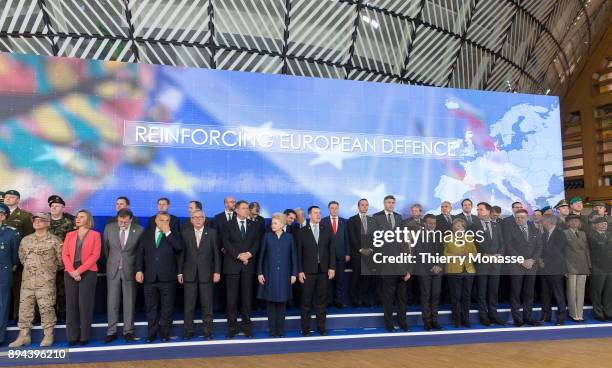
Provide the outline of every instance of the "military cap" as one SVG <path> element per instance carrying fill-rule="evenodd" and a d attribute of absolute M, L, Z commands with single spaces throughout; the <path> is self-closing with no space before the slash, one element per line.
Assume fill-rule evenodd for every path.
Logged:
<path fill-rule="evenodd" d="M 574 197 L 569 200 L 569 204 L 572 205 L 578 202 L 582 202 L 582 198 L 578 196 L 576 196 Z"/>
<path fill-rule="evenodd" d="M 32 221 L 33 221 L 37 218 L 39 218 L 47 222 L 49 222 L 51 221 L 51 217 L 49 213 L 41 212 L 37 212 L 32 215 Z"/>
<path fill-rule="evenodd" d="M 3 194 L 6 195 L 14 195 L 18 197 L 20 197 L 20 193 L 16 190 L 14 190 L 10 189 L 12 190 L 8 190 Z"/>
<path fill-rule="evenodd" d="M 592 205 L 592 207 L 604 207 L 606 206 L 604 202 L 603 202 L 597 201 L 599 202 L 594 202 Z"/>
<path fill-rule="evenodd" d="M 3 213 L 8 216 L 9 214 L 10 216 L 10 211 L 9 207 L 2 203 L 0 203 L 0 213 Z"/>
<path fill-rule="evenodd" d="M 66 205 L 65 201 L 58 195 L 51 195 L 48 199 L 48 204 L 50 208 L 52 204 L 58 203 L 63 205 L 64 206 Z"/>
<path fill-rule="evenodd" d="M 568 207 L 569 205 L 565 199 L 563 199 L 559 201 L 554 207 L 556 209 L 560 208 L 561 207 Z"/>
<path fill-rule="evenodd" d="M 595 224 L 601 223 L 603 222 L 607 222 L 606 218 L 605 218 L 602 216 L 597 216 L 592 219 L 592 223 Z"/>
<path fill-rule="evenodd" d="M 542 213 L 547 212 L 545 211 L 551 210 L 551 206 L 544 206 L 543 208 L 542 206 L 542 210 L 541 208 Z"/>
<path fill-rule="evenodd" d="M 571 214 L 569 215 L 565 218 L 566 223 L 567 222 L 569 222 L 571 220 L 577 220 L 581 221 L 581 217 L 579 215 Z"/>

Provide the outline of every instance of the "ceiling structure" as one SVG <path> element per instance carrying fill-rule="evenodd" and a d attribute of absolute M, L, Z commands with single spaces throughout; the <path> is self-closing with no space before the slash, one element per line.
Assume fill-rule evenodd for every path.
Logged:
<path fill-rule="evenodd" d="M 612 0 L 107 0 L 0 0 L 0 51 L 96 59 L 320 77 L 489 90 L 564 95 L 573 75 L 578 74 L 600 36 L 611 22 Z"/>

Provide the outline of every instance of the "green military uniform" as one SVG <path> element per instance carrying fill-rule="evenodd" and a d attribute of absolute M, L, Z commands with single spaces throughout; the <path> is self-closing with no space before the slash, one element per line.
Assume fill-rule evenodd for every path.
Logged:
<path fill-rule="evenodd" d="M 54 328 L 56 321 L 55 309 L 56 285 L 55 280 L 56 274 L 62 263 L 61 251 L 63 243 L 58 237 L 48 232 L 40 238 L 37 234 L 31 234 L 22 239 L 19 249 L 19 258 L 24 267 L 22 277 L 18 327 L 22 329 L 31 329 L 35 311 L 35 305 L 38 304 L 41 318 L 42 329 Z"/>
<path fill-rule="evenodd" d="M 612 319 L 612 233 L 607 231 L 601 232 L 595 230 L 588 234 L 589 251 L 592 267 L 591 278 L 590 282 L 591 300 L 594 314 L 596 319 L 604 321 L 608 319 Z M 594 219 L 594 224 L 605 221 L 602 217 Z"/>
<path fill-rule="evenodd" d="M 16 229 L 20 235 L 21 239 L 26 236 L 34 232 L 32 225 L 31 213 L 17 207 L 6 220 L 5 224 Z M 19 264 L 13 274 L 12 293 L 13 297 L 12 302 L 12 316 L 14 320 L 18 321 L 18 316 L 21 280 L 23 267 Z"/>
<path fill-rule="evenodd" d="M 51 218 L 49 230 L 50 233 L 56 236 L 63 242 L 67 233 L 74 230 L 74 216 L 68 213 L 63 213 L 61 218 L 57 219 Z M 63 264 L 58 271 L 56 278 L 56 309 L 57 316 L 60 321 L 65 321 L 66 314 L 66 310 L 65 287 L 63 273 Z M 49 207 L 56 203 L 65 206 L 64 200 L 59 195 L 53 195 L 48 198 Z"/>

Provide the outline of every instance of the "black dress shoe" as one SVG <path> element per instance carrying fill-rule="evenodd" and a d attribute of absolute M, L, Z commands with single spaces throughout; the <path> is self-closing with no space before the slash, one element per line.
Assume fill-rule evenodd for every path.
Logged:
<path fill-rule="evenodd" d="M 161 342 L 166 342 L 170 341 L 170 337 L 168 336 L 164 336 L 162 337 L 161 338 Z"/>
<path fill-rule="evenodd" d="M 551 316 L 546 314 L 542 316 L 542 321 L 546 323 L 550 323 L 551 321 Z"/>
<path fill-rule="evenodd" d="M 433 329 L 439 330 L 443 330 L 443 328 L 437 321 L 433 321 L 431 325 Z"/>
<path fill-rule="evenodd" d="M 385 326 L 386 330 L 389 332 L 393 332 L 394 328 L 394 326 Z"/>
<path fill-rule="evenodd" d="M 301 335 L 305 337 L 308 337 L 312 334 L 308 331 L 303 331 L 302 330 Z"/>
<path fill-rule="evenodd" d="M 131 333 L 129 333 L 124 335 L 124 340 L 127 342 L 132 342 L 136 340 L 134 335 Z"/>
<path fill-rule="evenodd" d="M 464 321 L 463 323 L 462 321 L 462 326 L 464 326 L 466 328 L 472 328 L 471 323 L 468 321 Z"/>
<path fill-rule="evenodd" d="M 406 331 L 406 332 L 409 331 L 409 326 L 407 325 L 401 325 L 399 326 L 401 330 Z"/>
<path fill-rule="evenodd" d="M 248 338 L 252 338 L 254 337 L 252 332 L 250 331 L 246 332 L 244 332 L 245 337 Z"/>
<path fill-rule="evenodd" d="M 362 306 L 363 304 L 360 302 L 353 302 L 351 303 L 352 307 L 357 308 Z"/>
<path fill-rule="evenodd" d="M 334 302 L 334 306 L 339 309 L 345 308 L 346 306 L 346 305 L 340 302 L 336 302 L 335 304 Z"/>
<path fill-rule="evenodd" d="M 534 320 L 529 320 L 531 321 L 525 321 L 525 324 L 535 327 L 540 326 L 542 326 L 542 322 Z"/>
<path fill-rule="evenodd" d="M 318 330 L 318 333 L 322 336 L 326 336 L 328 334 L 326 330 Z"/>
<path fill-rule="evenodd" d="M 226 338 L 231 339 L 233 339 L 235 337 L 236 333 L 234 332 L 229 332 L 226 334 Z"/>
<path fill-rule="evenodd" d="M 109 343 L 117 339 L 117 334 L 113 334 L 111 335 L 107 335 L 104 340 L 104 343 Z"/>
<path fill-rule="evenodd" d="M 192 340 L 190 339 L 194 336 L 193 335 L 191 332 L 185 332 L 183 336 L 183 340 Z"/>
<path fill-rule="evenodd" d="M 375 304 L 371 303 L 367 302 L 369 303 L 365 303 L 362 305 L 368 308 L 372 308 L 374 305 Z"/>
<path fill-rule="evenodd" d="M 88 340 L 81 340 L 83 341 L 79 341 L 79 344 L 82 346 L 88 345 Z"/>
<path fill-rule="evenodd" d="M 487 318 L 481 318 L 480 320 L 480 324 L 482 324 L 484 326 L 489 326 L 491 325 L 491 321 Z"/>
<path fill-rule="evenodd" d="M 604 317 L 596 316 L 595 315 L 594 319 L 601 322 L 607 322 L 607 321 Z"/>
<path fill-rule="evenodd" d="M 523 321 L 515 321 L 514 320 L 513 325 L 517 327 L 521 327 L 525 324 L 524 323 Z"/>
<path fill-rule="evenodd" d="M 459 322 L 454 322 L 454 326 L 455 328 L 459 328 L 461 327 L 461 323 Z"/>
<path fill-rule="evenodd" d="M 72 340 L 68 342 L 68 344 L 70 347 L 75 346 L 78 344 L 78 340 Z"/>
<path fill-rule="evenodd" d="M 154 342 L 156 337 L 154 336 L 148 336 L 145 340 L 146 343 L 150 343 Z"/>
<path fill-rule="evenodd" d="M 213 338 L 212 334 L 205 334 L 204 337 L 205 340 L 212 340 Z"/>
<path fill-rule="evenodd" d="M 425 322 L 424 323 L 424 330 L 426 331 L 430 331 L 432 330 L 432 326 L 431 322 L 427 321 Z"/>
<path fill-rule="evenodd" d="M 563 320 L 557 320 L 556 323 L 557 326 L 560 326 L 565 324 L 565 321 Z"/>
<path fill-rule="evenodd" d="M 504 326 L 506 325 L 506 322 L 498 318 L 492 320 L 492 323 L 497 325 Z"/>

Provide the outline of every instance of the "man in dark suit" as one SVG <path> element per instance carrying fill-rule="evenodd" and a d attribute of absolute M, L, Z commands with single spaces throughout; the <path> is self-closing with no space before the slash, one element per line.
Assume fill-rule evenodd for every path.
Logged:
<path fill-rule="evenodd" d="M 359 213 L 349 218 L 347 228 L 347 233 L 350 247 L 351 263 L 352 270 L 350 292 L 351 302 L 354 307 L 358 307 L 363 304 L 368 307 L 372 307 L 376 301 L 371 297 L 375 288 L 375 275 L 372 259 L 373 250 L 372 239 L 375 223 L 372 217 L 367 215 L 369 204 L 367 199 L 363 198 L 358 201 L 358 209 Z"/>
<path fill-rule="evenodd" d="M 217 233 L 215 229 L 205 224 L 205 213 L 200 209 L 195 209 L 191 214 L 190 220 L 192 227 L 183 227 L 182 235 L 185 245 L 184 251 L 180 253 L 178 263 L 178 282 L 184 285 L 184 302 L 185 310 L 184 323 L 185 329 L 183 339 L 188 340 L 192 339 L 194 327 L 193 323 L 196 303 L 199 294 L 200 305 L 202 310 L 203 330 L 205 339 L 211 339 L 213 330 L 213 291 L 212 284 L 219 282 L 221 275 L 221 260 L 220 253 L 217 247 Z"/>
<path fill-rule="evenodd" d="M 417 263 L 415 269 L 415 273 L 418 277 L 420 293 L 420 299 L 422 311 L 422 317 L 426 332 L 432 329 L 442 330 L 441 326 L 438 322 L 438 309 L 440 301 L 441 287 L 443 268 L 443 264 L 430 261 L 427 255 L 440 256 L 444 254 L 443 233 L 436 231 L 437 225 L 437 220 L 435 216 L 431 214 L 427 214 L 424 218 L 424 230 L 427 231 L 426 237 L 419 239 L 414 248 Z"/>
<path fill-rule="evenodd" d="M 452 231 L 452 225 L 453 217 L 451 213 L 452 209 L 452 204 L 448 201 L 443 201 L 441 204 L 441 214 L 436 216 L 436 230 L 440 231 L 443 235 L 446 231 Z"/>
<path fill-rule="evenodd" d="M 235 210 L 236 204 L 236 200 L 231 196 L 226 196 L 224 199 L 224 211 L 219 213 L 214 216 L 212 226 L 217 230 L 217 234 L 219 237 L 219 241 L 221 241 L 222 237 L 226 230 L 230 222 L 235 219 L 236 215 Z M 223 245 L 219 244 L 221 250 L 222 246 Z"/>
<path fill-rule="evenodd" d="M 480 321 L 483 326 L 488 326 L 492 323 L 505 326 L 505 322 L 498 316 L 497 309 L 499 290 L 501 268 L 501 264 L 495 263 L 476 263 L 478 298 L 478 306 Z M 477 211 L 478 219 L 467 229 L 472 231 L 476 234 L 474 242 L 478 251 L 481 255 L 494 256 L 498 256 L 502 255 L 504 251 L 503 236 L 501 226 L 491 220 L 490 215 L 492 209 L 489 203 L 483 202 L 477 203 Z"/>
<path fill-rule="evenodd" d="M 410 277 L 410 273 L 405 269 L 405 265 L 399 264 L 385 264 L 381 267 L 382 283 L 382 302 L 384 311 L 385 327 L 390 332 L 394 330 L 393 317 L 393 305 L 397 303 L 397 315 L 399 327 L 407 332 L 408 326 L 406 319 L 406 310 L 407 296 L 406 294 L 407 282 Z M 376 213 L 373 217 L 377 231 L 395 231 L 395 229 L 402 226 L 402 216 L 394 211 L 395 203 L 395 197 L 391 195 L 387 195 L 384 199 L 384 210 Z M 393 255 L 400 252 L 400 245 L 396 243 L 387 243 L 377 251 L 382 251 L 383 255 Z"/>
<path fill-rule="evenodd" d="M 331 201 L 328 205 L 329 216 L 323 218 L 321 222 L 326 228 L 331 228 L 336 252 L 335 258 L 336 268 L 336 276 L 331 282 L 335 288 L 329 290 L 328 302 L 333 303 L 338 308 L 342 308 L 347 306 L 343 303 L 343 296 L 344 274 L 346 263 L 350 261 L 348 236 L 347 235 L 347 223 L 345 219 L 338 216 L 339 210 L 339 203 L 336 201 Z"/>
<path fill-rule="evenodd" d="M 181 224 L 181 234 L 182 234 L 184 230 L 191 230 L 193 229 L 193 225 L 191 219 L 191 215 L 196 211 L 202 211 L 203 207 L 201 202 L 196 200 L 193 200 L 188 203 L 188 210 L 189 218 L 182 221 Z M 209 227 L 209 224 L 207 224 L 207 227 Z"/>
<path fill-rule="evenodd" d="M 223 273 L 226 279 L 227 295 L 228 337 L 232 338 L 238 333 L 237 312 L 239 299 L 241 304 L 242 332 L 248 337 L 252 337 L 252 325 L 250 317 L 252 308 L 253 293 L 255 273 L 257 265 L 257 256 L 261 237 L 260 226 L 248 219 L 249 213 L 248 202 L 241 200 L 236 203 L 236 217 L 227 225 L 227 229 L 223 234 L 223 248 L 225 252 L 223 259 Z"/>
<path fill-rule="evenodd" d="M 516 212 L 523 209 L 523 206 L 521 202 L 517 201 L 516 201 L 512 203 L 511 207 L 512 215 L 509 216 L 502 219 L 501 218 L 502 229 L 505 234 L 506 230 L 506 226 L 512 228 L 516 222 L 516 218 L 515 216 Z"/>
<path fill-rule="evenodd" d="M 148 328 L 148 335 L 145 341 L 149 343 L 154 341 L 159 331 L 163 343 L 169 340 L 172 324 L 172 315 L 176 288 L 177 272 L 177 256 L 183 249 L 183 243 L 179 233 L 170 228 L 170 215 L 166 213 L 159 213 L 155 219 L 155 226 L 148 228 L 139 239 L 138 254 L 136 261 L 136 281 L 144 284 L 144 291 Z"/>
<path fill-rule="evenodd" d="M 468 198 L 466 198 L 462 200 L 461 204 L 462 208 L 462 212 L 454 217 L 458 218 L 462 218 L 465 222 L 466 220 L 467 227 L 470 227 L 472 224 L 476 219 L 476 217 L 471 213 L 473 208 L 473 202 Z"/>
<path fill-rule="evenodd" d="M 336 254 L 332 229 L 321 223 L 320 208 L 312 205 L 308 210 L 310 223 L 298 231 L 297 240 L 299 281 L 302 285 L 301 308 L 301 327 L 303 336 L 309 336 L 311 325 L 311 308 L 313 296 L 315 300 L 315 306 L 317 330 L 322 336 L 327 334 L 325 325 L 328 281 L 334 278 L 336 264 L 335 260 Z"/>
<path fill-rule="evenodd" d="M 424 227 L 424 223 L 422 217 L 423 208 L 421 204 L 417 203 L 414 204 L 410 206 L 410 213 L 411 217 L 405 220 L 408 222 L 414 223 L 418 225 L 420 227 Z"/>
<path fill-rule="evenodd" d="M 515 326 L 521 326 L 524 324 L 535 326 L 541 325 L 541 323 L 535 320 L 532 315 L 532 311 L 537 268 L 537 264 L 542 251 L 542 239 L 533 223 L 528 222 L 528 214 L 526 210 L 520 209 L 515 212 L 514 216 L 516 220 L 513 225 L 507 225 L 504 229 L 504 233 L 503 237 L 505 246 L 505 255 L 510 256 L 520 256 L 524 257 L 524 262 L 520 264 L 509 264 L 508 269 L 510 273 L 511 291 L 511 309 L 513 321 Z M 522 306 L 523 309 L 522 318 L 519 310 Z"/>
<path fill-rule="evenodd" d="M 557 305 L 557 325 L 563 325 L 565 321 L 566 317 L 565 276 L 567 272 L 566 257 L 566 253 L 568 246 L 568 241 L 563 229 L 557 225 L 557 219 L 553 216 L 545 216 L 541 219 L 544 230 L 542 237 L 542 254 L 539 260 L 539 273 L 542 277 L 541 302 L 542 300 L 542 318 L 544 322 L 550 322 L 552 313 L 551 302 L 551 296 L 553 296 Z M 568 220 L 573 218 L 580 220 L 580 216 L 574 215 L 568 215 Z"/>
<path fill-rule="evenodd" d="M 118 212 L 123 209 L 130 209 L 130 201 L 128 197 L 124 196 L 119 196 L 118 198 L 117 196 L 115 207 L 116 205 L 116 211 Z M 114 222 L 117 222 L 117 216 L 113 216 L 108 219 L 106 223 L 107 225 Z M 140 225 L 139 221 L 137 217 L 133 216 L 132 223 L 135 224 Z"/>
<path fill-rule="evenodd" d="M 167 214 L 170 218 L 169 224 L 171 231 L 175 232 L 178 235 L 180 235 L 180 230 L 179 221 L 178 217 L 175 216 L 168 213 L 170 205 L 170 199 L 163 197 L 158 199 L 157 204 L 158 214 Z M 156 224 L 156 216 L 158 215 L 154 215 L 148 218 L 147 225 L 147 229 L 155 228 Z"/>

